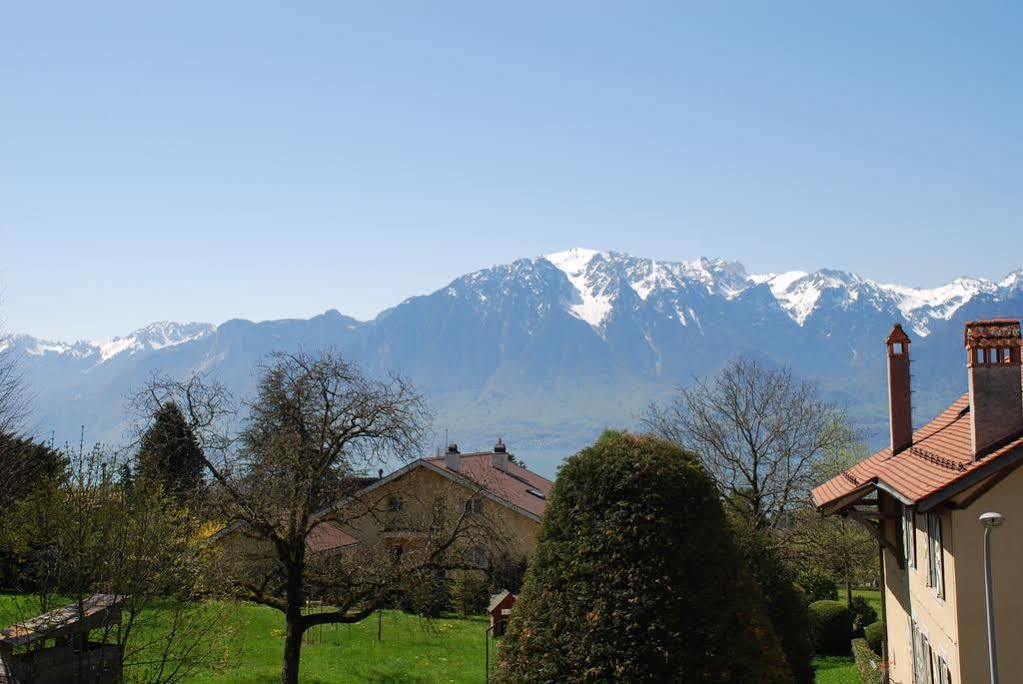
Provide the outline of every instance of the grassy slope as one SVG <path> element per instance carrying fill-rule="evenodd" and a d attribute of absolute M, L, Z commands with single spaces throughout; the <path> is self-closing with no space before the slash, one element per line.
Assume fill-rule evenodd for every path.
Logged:
<path fill-rule="evenodd" d="M 371 618 L 355 625 L 343 625 L 316 630 L 309 636 L 318 643 L 305 644 L 302 655 L 302 681 L 308 682 L 480 682 L 484 675 L 484 631 L 487 625 L 485 618 L 427 620 L 388 610 L 381 619 L 383 641 L 377 642 L 377 618 Z M 197 675 L 189 680 L 196 683 L 215 682 L 246 684 L 276 681 L 279 677 L 283 644 L 283 618 L 277 611 L 248 604 L 223 604 L 223 621 L 230 627 L 225 648 L 227 655 L 227 665 Z M 859 678 L 851 658 L 821 657 L 814 660 L 818 684 L 859 684 Z M 0 624 L 5 626 L 23 617 L 30 606 L 18 604 L 13 597 L 0 595 Z M 878 592 L 858 591 L 878 607 Z"/>

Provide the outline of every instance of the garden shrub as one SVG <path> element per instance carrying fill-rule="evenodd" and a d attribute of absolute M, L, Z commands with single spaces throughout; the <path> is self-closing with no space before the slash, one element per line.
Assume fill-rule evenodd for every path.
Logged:
<path fill-rule="evenodd" d="M 808 571 L 800 574 L 797 580 L 797 584 L 801 586 L 806 594 L 806 600 L 810 603 L 822 600 L 838 600 L 838 594 L 837 586 L 833 579 L 826 575 L 816 572 Z"/>
<path fill-rule="evenodd" d="M 865 639 L 859 638 L 852 640 L 851 645 L 853 655 L 861 680 L 865 684 L 882 684 L 883 680 L 882 669 L 882 664 L 880 658 L 871 648 Z"/>
<path fill-rule="evenodd" d="M 421 569 L 404 577 L 400 588 L 397 592 L 398 599 L 397 604 L 399 608 L 405 612 L 428 617 L 437 617 L 450 608 L 449 582 L 442 570 Z"/>
<path fill-rule="evenodd" d="M 528 562 L 525 556 L 518 555 L 514 556 L 505 550 L 494 557 L 490 585 L 490 594 L 496 594 L 506 590 L 517 595 L 521 590 Z"/>
<path fill-rule="evenodd" d="M 480 571 L 462 570 L 454 574 L 451 589 L 451 599 L 455 609 L 464 616 L 478 615 L 485 613 L 489 603 L 490 594 L 486 578 Z"/>
<path fill-rule="evenodd" d="M 885 626 L 883 621 L 877 621 L 868 625 L 865 629 L 864 637 L 871 649 L 876 654 L 880 655 L 882 652 L 882 643 L 884 636 Z"/>
<path fill-rule="evenodd" d="M 809 609 L 811 639 L 815 653 L 830 655 L 847 655 L 852 632 L 852 621 L 850 611 L 844 602 L 828 600 L 822 600 L 810 604 Z"/>
<path fill-rule="evenodd" d="M 608 431 L 593 445 L 565 461 L 549 498 L 536 549 L 498 657 L 498 678 L 508 682 L 647 681 L 759 682 L 767 684 L 793 681 L 777 637 L 764 612 L 760 591 L 735 547 L 715 486 L 696 459 L 670 443 L 650 437 Z"/>
<path fill-rule="evenodd" d="M 878 617 L 876 610 L 870 604 L 866 599 L 860 596 L 857 596 L 852 599 L 851 607 L 853 633 L 857 636 L 863 636 L 865 627 L 877 621 Z"/>

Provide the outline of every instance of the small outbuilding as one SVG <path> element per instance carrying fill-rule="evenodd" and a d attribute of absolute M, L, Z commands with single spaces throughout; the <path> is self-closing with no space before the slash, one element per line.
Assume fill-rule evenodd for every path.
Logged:
<path fill-rule="evenodd" d="M 513 606 L 517 599 L 516 595 L 504 589 L 502 592 L 491 596 L 491 598 L 488 610 L 490 617 L 490 624 L 494 637 L 499 637 L 503 635 L 507 624 L 507 620 Z"/>
<path fill-rule="evenodd" d="M 81 682 L 91 684 L 111 684 L 121 682 L 123 649 L 114 635 L 120 630 L 122 608 L 124 597 L 107 594 L 96 594 L 81 602 L 54 610 L 22 623 L 16 624 L 0 632 L 0 681 L 4 684 L 58 684 L 64 682 Z M 90 632 L 103 632 L 101 641 L 90 641 Z"/>

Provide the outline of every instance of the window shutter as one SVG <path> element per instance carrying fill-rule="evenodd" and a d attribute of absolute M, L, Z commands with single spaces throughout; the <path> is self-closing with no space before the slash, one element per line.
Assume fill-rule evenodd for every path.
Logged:
<path fill-rule="evenodd" d="M 902 505 L 902 534 L 903 556 L 908 562 L 912 562 L 911 542 L 912 536 L 912 511 L 907 505 Z"/>
<path fill-rule="evenodd" d="M 925 517 L 927 532 L 927 577 L 926 586 L 934 586 L 934 552 L 933 515 L 928 512 Z"/>
<path fill-rule="evenodd" d="M 911 564 L 913 568 L 917 568 L 917 556 L 916 533 L 916 522 L 917 516 L 915 510 L 911 514 L 910 518 L 911 542 L 911 549 L 912 553 Z"/>
<path fill-rule="evenodd" d="M 943 547 L 942 520 L 940 516 L 935 515 L 935 527 L 936 537 L 935 542 L 936 546 L 935 555 L 935 582 L 937 590 L 937 594 L 939 598 L 945 598 L 945 592 L 943 566 Z"/>

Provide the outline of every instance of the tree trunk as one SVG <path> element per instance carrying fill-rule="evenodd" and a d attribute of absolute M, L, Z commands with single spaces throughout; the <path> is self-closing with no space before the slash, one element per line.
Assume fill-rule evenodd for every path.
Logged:
<path fill-rule="evenodd" d="M 286 598 L 286 634 L 284 652 L 284 660 L 281 680 L 282 684 L 299 684 L 299 672 L 302 640 L 305 629 L 302 613 L 303 600 L 301 582 L 302 573 L 293 569 L 289 574 Z"/>
<path fill-rule="evenodd" d="M 846 580 L 847 598 L 847 604 L 848 608 L 852 609 L 852 581 L 851 577 L 847 576 Z"/>

